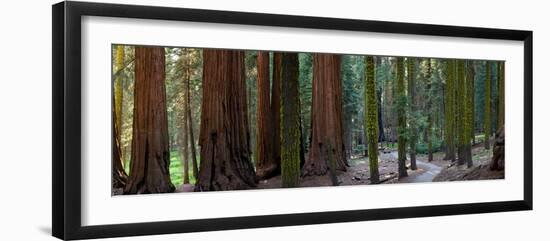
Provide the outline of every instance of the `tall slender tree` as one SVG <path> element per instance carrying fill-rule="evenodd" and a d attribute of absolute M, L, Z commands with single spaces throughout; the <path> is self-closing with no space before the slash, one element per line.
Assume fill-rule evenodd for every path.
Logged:
<path fill-rule="evenodd" d="M 124 160 L 121 149 L 121 137 L 122 115 L 123 80 L 124 56 L 124 46 L 118 44 L 115 51 L 115 67 L 116 73 L 113 86 L 113 108 L 112 112 L 113 124 L 113 130 L 112 147 L 113 151 L 112 170 L 112 186 L 115 188 L 123 188 L 127 181 L 127 175 L 124 169 Z"/>
<path fill-rule="evenodd" d="M 407 85 L 408 89 L 409 111 L 410 117 L 408 118 L 409 122 L 410 134 L 410 145 L 409 149 L 410 163 L 411 170 L 417 170 L 416 157 L 416 148 L 418 132 L 417 127 L 418 126 L 416 114 L 417 110 L 416 96 L 415 73 L 415 58 L 407 57 L 407 78 L 408 82 Z"/>
<path fill-rule="evenodd" d="M 342 114 L 342 85 L 340 77 L 340 55 L 332 54 L 313 54 L 313 86 L 312 109 L 312 134 L 309 155 L 303 167 L 302 172 L 303 176 L 312 175 L 325 175 L 328 169 L 329 153 L 333 153 L 333 158 L 336 164 L 334 169 L 346 171 L 347 163 L 344 148 L 343 137 Z M 329 145 L 332 150 L 329 150 Z"/>
<path fill-rule="evenodd" d="M 498 109 L 498 125 L 497 130 L 501 128 L 504 124 L 505 118 L 505 83 L 504 79 L 505 69 L 505 63 L 504 61 L 500 61 L 499 63 L 498 61 L 498 72 L 499 70 L 498 77 L 498 104 L 499 102 Z"/>
<path fill-rule="evenodd" d="M 187 49 L 183 48 L 185 49 L 181 49 L 180 56 L 181 61 L 182 59 L 183 76 L 182 74 L 183 90 L 182 92 L 183 96 L 182 101 L 183 109 L 182 107 L 183 112 L 181 116 L 182 118 L 180 131 L 179 136 L 180 144 L 181 148 L 180 153 L 181 159 L 183 166 L 183 183 L 188 185 L 189 181 L 189 154 L 188 123 L 187 111 L 186 111 L 189 104 L 187 96 L 189 92 L 188 92 L 187 88 L 188 88 L 187 84 L 190 80 L 189 71 L 190 66 L 188 64 L 187 60 L 189 56 Z"/>
<path fill-rule="evenodd" d="M 458 147 L 458 160 L 457 165 L 463 165 L 466 159 L 465 152 L 465 145 L 463 141 L 465 133 L 465 120 L 466 122 L 465 115 L 465 101 L 470 98 L 465 98 L 465 75 L 464 60 L 457 60 L 457 99 L 456 97 L 458 107 L 457 112 L 457 120 L 456 125 L 457 123 Z"/>
<path fill-rule="evenodd" d="M 426 61 L 427 64 L 426 69 L 426 74 L 425 78 L 426 84 L 426 109 L 425 109 L 427 117 L 426 137 L 428 157 L 429 162 L 433 161 L 433 139 L 432 135 L 433 129 L 433 101 L 434 95 L 433 97 L 432 76 L 432 59 L 428 58 Z"/>
<path fill-rule="evenodd" d="M 164 48 L 156 47 L 135 47 L 135 83 L 132 150 L 130 166 L 130 174 L 128 182 L 124 189 L 124 193 L 131 194 L 173 192 L 175 188 L 170 179 L 169 167 L 170 161 L 167 114 L 166 103 L 165 78 L 165 52 Z"/>
<path fill-rule="evenodd" d="M 473 61 L 466 61 L 466 72 L 465 89 L 464 93 L 465 97 L 464 106 L 464 133 L 462 137 L 463 138 L 462 143 L 464 147 L 464 160 L 467 164 L 468 167 L 472 167 L 473 164 L 472 159 L 471 134 L 473 127 L 472 123 L 474 110 L 471 96 L 473 96 L 473 87 L 471 83 L 474 81 L 475 70 L 474 69 Z"/>
<path fill-rule="evenodd" d="M 485 137 L 484 146 L 486 150 L 490 150 L 490 146 L 491 124 L 491 71 L 491 62 L 487 61 L 485 62 L 486 68 L 485 89 L 485 95 L 484 124 L 484 131 Z"/>
<path fill-rule="evenodd" d="M 365 118 L 365 130 L 368 142 L 369 161 L 370 183 L 379 183 L 378 157 L 378 142 L 379 138 L 378 131 L 378 113 L 376 91 L 375 71 L 374 56 L 367 56 L 365 60 L 366 64 L 365 89 Z"/>
<path fill-rule="evenodd" d="M 247 101 L 245 75 L 244 51 L 230 50 L 204 49 L 203 54 L 203 89 L 201 115 L 201 128 L 199 140 L 201 151 L 201 158 L 198 181 L 195 187 L 196 191 L 231 190 L 247 189 L 256 186 L 254 169 L 250 159 L 250 152 L 247 107 Z"/>
<path fill-rule="evenodd" d="M 193 124 L 193 120 L 191 106 L 192 102 L 191 95 L 191 79 L 192 73 L 191 69 L 192 67 L 192 63 L 191 59 L 192 59 L 191 53 L 189 51 L 187 61 L 187 66 L 190 66 L 186 69 L 188 78 L 186 83 L 187 99 L 187 107 L 186 111 L 187 115 L 187 126 L 189 137 L 190 151 L 192 163 L 192 173 L 195 180 L 198 179 L 198 165 L 196 152 L 195 143 Z"/>
<path fill-rule="evenodd" d="M 122 115 L 123 93 L 124 77 L 123 79 L 124 69 L 125 53 L 123 45 L 116 45 L 116 72 L 114 83 L 114 100 L 115 104 L 116 124 L 118 128 L 117 132 L 119 133 L 118 140 L 120 143 L 120 137 L 122 125 Z"/>
<path fill-rule="evenodd" d="M 398 172 L 399 178 L 402 178 L 408 176 L 407 172 L 406 163 L 406 144 L 407 140 L 406 125 L 406 99 L 405 90 L 404 67 L 404 57 L 397 57 L 396 65 L 397 81 L 397 96 L 396 107 L 398 128 Z"/>
<path fill-rule="evenodd" d="M 114 111 L 114 100 L 113 105 L 112 118 L 113 122 L 112 129 L 112 178 L 112 188 L 122 188 L 126 185 L 128 177 L 125 171 L 123 166 L 123 162 L 121 150 L 121 145 L 118 131 L 119 131 L 117 120 L 116 111 Z"/>
<path fill-rule="evenodd" d="M 446 66 L 445 93 L 445 143 L 446 149 L 444 160 L 448 160 L 455 161 L 455 156 L 456 152 L 455 145 L 455 114 L 456 100 L 455 95 L 456 91 L 455 70 L 455 60 L 449 58 L 446 62 Z"/>
<path fill-rule="evenodd" d="M 299 186 L 301 154 L 302 150 L 301 143 L 302 139 L 301 136 L 299 86 L 298 77 L 299 79 L 299 65 L 297 53 L 284 53 L 282 57 L 282 78 L 281 85 L 282 90 L 281 120 L 280 124 L 281 130 L 281 134 L 280 138 L 282 146 L 281 151 L 282 187 L 294 187 Z"/>

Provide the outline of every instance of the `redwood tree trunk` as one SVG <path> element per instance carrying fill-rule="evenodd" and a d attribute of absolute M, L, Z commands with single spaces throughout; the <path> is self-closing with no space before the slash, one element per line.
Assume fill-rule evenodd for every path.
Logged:
<path fill-rule="evenodd" d="M 175 188 L 170 179 L 169 169 L 170 159 L 165 86 L 165 53 L 164 48 L 152 47 L 135 47 L 135 83 L 132 149 L 129 180 L 124 190 L 124 194 L 158 193 L 173 192 Z"/>
<path fill-rule="evenodd" d="M 201 116 L 201 129 L 199 139 L 201 150 L 201 160 L 198 181 L 195 187 L 196 191 L 234 190 L 255 187 L 255 172 L 250 159 L 249 132 L 248 126 L 247 103 L 245 80 L 244 51 L 205 49 L 203 53 L 203 90 Z"/>
<path fill-rule="evenodd" d="M 281 160 L 281 140 L 280 138 L 281 128 L 280 124 L 281 120 L 281 93 L 282 57 L 282 53 L 273 53 L 273 76 L 272 80 L 271 101 L 271 107 L 273 135 L 273 141 L 272 152 L 274 164 L 277 166 L 276 170 L 274 174 L 278 174 L 280 172 Z"/>
<path fill-rule="evenodd" d="M 195 145 L 195 141 L 193 127 L 193 121 L 191 107 L 191 94 L 190 89 L 191 73 L 190 69 L 191 67 L 190 58 L 188 58 L 188 66 L 189 66 L 187 70 L 188 72 L 188 80 L 186 84 L 188 86 L 186 87 L 187 93 L 187 125 L 189 137 L 190 146 L 192 162 L 192 170 L 193 176 L 196 180 L 198 177 L 198 165 L 197 161 Z"/>
<path fill-rule="evenodd" d="M 303 176 L 312 175 L 323 175 L 327 173 L 329 160 L 328 153 L 330 151 L 335 162 L 335 169 L 345 171 L 347 163 L 345 156 L 345 149 L 343 141 L 342 110 L 342 85 L 340 77 L 340 56 L 332 54 L 314 54 L 313 59 L 313 74 L 312 107 L 312 137 L 310 150 L 302 171 Z M 333 150 L 326 150 L 330 147 Z"/>
<path fill-rule="evenodd" d="M 270 97 L 270 63 L 269 52 L 259 51 L 257 59 L 257 69 L 258 73 L 257 84 L 258 98 L 257 115 L 256 152 L 257 150 L 256 174 L 259 179 L 263 179 L 271 177 L 278 167 L 275 163 L 273 153 L 273 142 L 275 138 L 273 138 L 273 115 L 271 114 Z"/>

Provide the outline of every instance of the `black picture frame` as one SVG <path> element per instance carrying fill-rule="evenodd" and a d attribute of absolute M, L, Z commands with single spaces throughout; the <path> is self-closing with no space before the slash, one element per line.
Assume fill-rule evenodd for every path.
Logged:
<path fill-rule="evenodd" d="M 160 7 L 83 2 L 61 2 L 52 6 L 52 22 L 53 26 L 52 57 L 53 66 L 52 75 L 52 110 L 52 173 L 53 177 L 52 210 L 52 235 L 61 239 L 80 239 L 206 231 L 330 223 L 465 214 L 526 210 L 532 210 L 533 191 L 532 186 L 532 76 L 533 56 L 532 31 L 496 29 L 407 23 L 283 15 Z M 270 26 L 309 28 L 316 29 L 362 31 L 369 32 L 458 37 L 524 41 L 524 190 L 523 199 L 495 202 L 375 209 L 258 216 L 139 223 L 107 225 L 91 226 L 81 226 L 81 142 L 82 138 L 81 125 L 81 16 L 97 16 L 144 19 L 149 19 Z"/>

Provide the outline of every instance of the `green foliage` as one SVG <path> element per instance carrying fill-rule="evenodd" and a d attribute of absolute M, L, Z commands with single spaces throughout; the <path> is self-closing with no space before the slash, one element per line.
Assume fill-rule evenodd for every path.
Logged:
<path fill-rule="evenodd" d="M 257 69 L 257 51 L 245 51 L 245 73 L 247 93 L 248 109 L 248 116 L 249 130 L 257 130 L 257 101 L 258 97 L 257 84 L 257 78 L 258 74 Z M 256 135 L 250 135 L 250 146 L 253 147 L 257 146 Z M 257 153 L 251 148 L 252 153 L 251 157 L 253 164 L 257 159 Z"/>
<path fill-rule="evenodd" d="M 485 149 L 489 149 L 489 140 L 491 133 L 491 93 L 492 91 L 491 84 L 492 66 L 491 68 L 492 63 L 488 61 L 487 60 L 485 64 L 486 66 L 485 87 L 485 102 L 484 100 L 485 105 L 484 110 L 485 108 L 484 115 L 484 121 L 485 145 Z"/>
<path fill-rule="evenodd" d="M 309 145 L 309 140 L 311 129 L 311 117 L 312 95 L 312 82 L 313 62 L 313 58 L 312 54 L 308 53 L 298 53 L 299 63 L 299 81 L 300 103 L 302 131 L 303 138 L 305 143 L 303 144 L 307 148 Z"/>
<path fill-rule="evenodd" d="M 432 147 L 432 152 L 439 152 L 444 150 L 445 143 L 443 139 L 436 138 L 433 136 L 434 138 L 431 139 Z M 429 143 L 423 141 L 419 141 L 416 146 L 416 153 L 421 154 L 428 154 L 429 152 Z"/>
<path fill-rule="evenodd" d="M 170 152 L 170 177 L 171 181 L 175 186 L 179 186 L 183 184 L 183 171 L 184 169 L 182 163 L 181 156 L 178 151 L 175 150 Z M 189 173 L 188 177 L 189 175 L 190 184 L 195 184 L 196 182 L 196 178 L 192 175 L 192 171 L 190 167 Z"/>

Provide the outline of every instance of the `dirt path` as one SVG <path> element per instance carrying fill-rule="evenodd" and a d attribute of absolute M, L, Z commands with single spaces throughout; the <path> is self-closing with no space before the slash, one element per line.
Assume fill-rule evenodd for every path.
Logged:
<path fill-rule="evenodd" d="M 417 160 L 417 170 L 413 171 L 409 170 L 409 176 L 398 180 L 399 183 L 407 183 L 428 182 L 432 182 L 435 177 L 442 171 L 442 167 L 436 165 L 428 162 L 420 161 L 422 160 Z M 390 153 L 396 160 L 398 156 L 397 151 L 393 151 Z"/>

